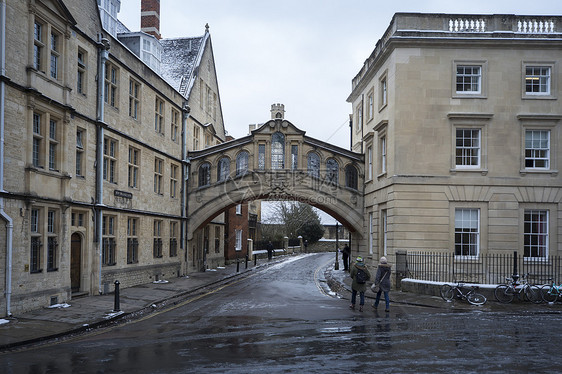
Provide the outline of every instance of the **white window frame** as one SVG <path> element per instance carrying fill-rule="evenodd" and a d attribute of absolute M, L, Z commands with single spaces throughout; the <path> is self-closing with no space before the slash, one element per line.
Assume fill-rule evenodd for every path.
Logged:
<path fill-rule="evenodd" d="M 558 81 L 556 78 L 558 75 L 557 63 L 549 61 L 545 62 L 527 61 L 523 61 L 521 69 L 522 69 L 521 75 L 522 79 L 521 90 L 523 99 L 540 100 L 551 100 L 557 98 L 557 89 Z M 527 81 L 529 76 L 526 71 L 530 68 L 541 69 L 548 69 L 548 81 L 546 85 L 548 91 L 537 92 L 527 91 Z M 541 77 L 540 75 L 534 77 L 540 81 Z"/>
<path fill-rule="evenodd" d="M 532 170 L 550 170 L 551 164 L 550 160 L 551 158 L 551 129 L 538 129 L 527 128 L 524 132 L 524 145 L 525 143 L 524 152 L 524 161 L 525 169 Z M 533 134 L 538 133 L 546 133 L 546 139 L 531 139 L 531 145 L 529 148 L 529 140 L 526 138 L 529 133 Z M 541 167 L 531 166 L 527 166 L 527 160 L 533 161 L 535 165 L 537 161 L 541 161 L 545 162 L 545 166 Z M 534 154 L 537 152 L 544 152 L 546 153 L 545 157 L 528 156 L 527 151 L 529 151 Z M 547 144 L 546 148 L 540 146 L 545 140 Z M 538 147 L 532 146 L 537 142 L 541 143 Z"/>
<path fill-rule="evenodd" d="M 487 98 L 487 61 L 453 61 L 452 94 L 453 98 Z M 477 75 L 471 74 L 465 75 L 469 77 L 476 77 L 478 80 L 478 90 L 457 90 L 457 80 L 459 76 L 458 69 L 461 68 L 475 68 L 475 67 L 479 68 L 479 74 Z"/>
<path fill-rule="evenodd" d="M 235 251 L 241 251 L 242 249 L 242 230 L 238 229 L 235 229 Z"/>
<path fill-rule="evenodd" d="M 481 251 L 480 245 L 481 241 L 481 209 L 472 207 L 456 207 L 454 210 L 454 253 L 455 257 L 464 258 L 478 258 Z M 461 240 L 457 240 L 457 234 L 462 236 L 467 234 L 472 237 L 468 244 Z M 473 213 L 476 213 L 476 232 L 468 232 L 462 231 L 468 229 L 474 229 L 473 225 L 474 221 Z M 462 251 L 465 245 L 469 245 L 469 253 L 465 255 Z M 457 255 L 457 245 L 461 245 L 461 253 Z M 475 248 L 475 253 L 471 253 L 470 248 L 471 246 Z M 472 238 L 473 236 L 475 240 L 473 242 Z"/>
<path fill-rule="evenodd" d="M 548 209 L 525 209 L 523 213 L 523 237 L 524 259 L 528 260 L 531 259 L 538 259 L 543 260 L 549 257 L 550 223 L 550 213 Z M 538 223 L 546 226 L 546 232 L 540 230 L 537 232 L 536 223 Z M 534 248 L 535 251 L 542 251 L 544 252 L 542 256 L 532 256 Z M 534 245 L 526 243 L 533 241 L 528 239 L 529 237 L 535 238 L 537 243 L 540 242 L 540 244 Z M 538 215 L 544 215 L 544 219 L 534 220 Z M 532 215 L 534 217 L 529 217 L 528 215 Z M 526 255 L 529 250 L 529 256 Z"/>
<path fill-rule="evenodd" d="M 465 169 L 481 169 L 482 165 L 482 128 L 478 127 L 468 127 L 458 126 L 454 128 L 454 146 L 455 150 L 454 155 L 455 162 L 454 160 L 455 169 L 460 170 Z M 469 147 L 464 146 L 460 147 L 457 145 L 458 140 L 457 131 L 478 131 L 478 147 L 473 146 Z M 457 152 L 459 149 L 464 150 L 472 150 L 477 149 L 477 154 L 476 156 L 478 161 L 476 165 L 471 165 L 457 164 Z M 469 157 L 475 157 L 463 155 L 462 159 Z"/>

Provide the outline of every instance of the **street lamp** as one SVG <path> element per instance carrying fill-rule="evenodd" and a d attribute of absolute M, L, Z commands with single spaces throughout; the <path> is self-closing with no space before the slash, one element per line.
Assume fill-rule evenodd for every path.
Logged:
<path fill-rule="evenodd" d="M 339 244 L 339 237 L 338 232 L 339 234 L 338 222 L 336 222 L 336 256 L 334 270 L 339 270 L 338 250 Z"/>

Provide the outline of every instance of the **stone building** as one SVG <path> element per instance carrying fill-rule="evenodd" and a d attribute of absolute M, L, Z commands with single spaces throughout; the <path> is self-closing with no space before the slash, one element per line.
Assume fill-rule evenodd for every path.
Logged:
<path fill-rule="evenodd" d="M 120 1 L 28 0 L 2 2 L 1 31 L 1 75 L 0 216 L 5 224 L 0 225 L 0 267 L 4 296 L 0 300 L 1 314 L 7 315 L 70 300 L 72 296 L 110 292 L 116 279 L 124 287 L 177 276 L 201 267 L 204 254 L 200 248 L 190 254 L 186 249 L 187 218 L 185 178 L 188 171 L 187 151 L 224 142 L 225 134 L 209 32 L 198 38 L 189 38 L 190 48 L 185 47 L 178 60 L 191 62 L 175 75 L 169 64 L 171 40 L 162 39 L 154 22 L 144 26 L 142 32 L 132 33 L 117 20 Z M 143 14 L 158 17 L 159 0 L 143 2 Z M 219 233 L 213 235 L 224 237 L 224 222 L 218 218 Z"/>
<path fill-rule="evenodd" d="M 562 106 L 560 102 L 562 79 L 562 16 L 462 15 L 397 13 L 352 82 L 352 91 L 348 98 L 353 110 L 351 125 L 352 149 L 365 154 L 365 232 L 367 243 L 364 253 L 374 263 L 384 254 L 393 261 L 396 251 L 434 250 L 455 254 L 457 258 L 476 262 L 483 254 L 519 252 L 528 261 L 545 261 L 549 255 L 562 255 L 562 182 L 558 169 L 562 163 L 561 132 Z"/>

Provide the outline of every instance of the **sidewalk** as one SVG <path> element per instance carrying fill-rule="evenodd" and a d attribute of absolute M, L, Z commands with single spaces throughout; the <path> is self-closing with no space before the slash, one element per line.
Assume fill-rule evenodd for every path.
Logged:
<path fill-rule="evenodd" d="M 186 277 L 182 277 L 126 288 L 120 290 L 119 306 L 120 312 L 114 312 L 115 300 L 114 293 L 93 296 L 79 297 L 57 307 L 39 309 L 0 321 L 8 323 L 0 324 L 0 351 L 19 346 L 83 331 L 108 324 L 134 313 L 149 312 L 165 305 L 171 298 L 186 296 L 218 283 L 258 269 L 265 266 L 283 261 L 287 256 L 276 257 L 270 262 L 265 259 L 258 259 L 255 267 L 253 261 L 249 261 L 246 269 L 245 262 L 240 262 L 238 273 L 236 263 L 220 268 L 191 274 Z"/>

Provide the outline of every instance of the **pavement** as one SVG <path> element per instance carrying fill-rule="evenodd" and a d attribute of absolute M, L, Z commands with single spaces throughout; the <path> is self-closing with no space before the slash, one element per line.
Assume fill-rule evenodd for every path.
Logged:
<path fill-rule="evenodd" d="M 283 261 L 291 256 L 276 256 L 273 260 L 259 259 L 256 264 L 249 262 L 247 268 L 244 262 L 229 265 L 216 269 L 190 274 L 188 276 L 121 289 L 119 300 L 119 311 L 114 311 L 115 297 L 113 293 L 103 295 L 87 296 L 72 299 L 66 304 L 60 304 L 55 307 L 43 308 L 0 320 L 0 337 L 0 353 L 26 345 L 33 344 L 87 331 L 119 322 L 122 318 L 132 318 L 159 310 L 175 302 L 203 292 L 208 288 L 217 287 L 221 284 L 237 277 L 243 276 Z M 505 308 L 504 304 L 488 303 L 481 307 L 475 307 L 463 302 L 446 303 L 440 297 L 424 295 L 409 292 L 391 291 L 390 295 L 392 312 L 393 304 L 412 305 L 433 308 L 459 309 L 464 308 L 497 308 L 497 304 Z M 334 270 L 334 263 L 323 268 L 324 281 L 330 290 L 340 298 L 350 299 L 351 287 L 351 279 L 348 273 L 341 270 Z M 372 304 L 375 295 L 368 289 L 366 304 Z"/>

